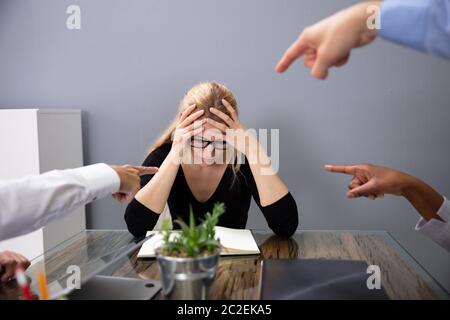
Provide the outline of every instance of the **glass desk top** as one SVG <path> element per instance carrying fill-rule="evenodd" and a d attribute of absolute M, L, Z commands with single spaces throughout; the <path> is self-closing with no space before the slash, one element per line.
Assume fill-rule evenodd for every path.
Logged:
<path fill-rule="evenodd" d="M 312 259 L 357 260 L 366 261 L 368 265 L 379 265 L 381 272 L 381 285 L 391 299 L 449 299 L 449 295 L 398 243 L 387 231 L 298 230 L 290 239 L 279 238 L 267 230 L 251 230 L 262 254 L 255 256 L 228 256 L 220 258 L 217 274 L 211 289 L 211 299 L 259 299 L 259 276 L 262 259 Z M 63 242 L 32 261 L 32 266 L 25 272 L 31 281 L 31 288 L 37 299 L 39 292 L 36 279 L 40 270 L 45 272 L 49 286 L 50 296 L 57 298 L 68 292 L 68 286 L 73 285 L 73 276 L 78 270 L 82 284 L 96 274 L 155 280 L 159 280 L 159 271 L 155 259 L 138 259 L 137 254 L 142 242 L 136 239 L 126 230 L 86 230 Z M 20 289 L 14 281 L 0 286 L 0 299 L 20 299 Z M 156 298 L 162 298 L 161 293 Z"/>

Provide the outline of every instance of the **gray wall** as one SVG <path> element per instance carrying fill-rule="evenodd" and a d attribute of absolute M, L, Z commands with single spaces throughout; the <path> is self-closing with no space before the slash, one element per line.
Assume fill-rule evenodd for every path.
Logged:
<path fill-rule="evenodd" d="M 252 127 L 281 129 L 281 177 L 285 179 L 300 206 L 301 227 L 307 229 L 356 229 L 389 230 L 407 250 L 445 286 L 450 289 L 450 254 L 413 230 L 418 216 L 406 201 L 391 196 L 373 202 L 365 199 L 349 201 L 345 197 L 347 178 L 324 173 L 321 166 L 327 163 L 371 162 L 399 168 L 421 177 L 450 197 L 450 90 L 450 63 L 378 39 L 373 46 L 353 51 L 349 66 L 332 72 L 327 82 L 315 81 L 299 62 L 285 75 L 275 75 L 273 68 L 284 50 L 305 26 L 351 3 L 347 1 L 228 0 L 224 1 L 191 0 L 187 1 L 61 0 L 2 0 L 0 4 L 0 108 L 44 107 L 49 108 L 79 108 L 83 110 L 85 163 L 141 163 L 148 147 L 175 114 L 179 101 L 189 87 L 200 80 L 217 80 L 229 86 L 237 96 L 243 122 Z M 109 200 L 101 200 L 91 206 L 88 222 L 91 228 L 124 228 L 123 215 L 124 207 Z M 65 9 L 70 4 L 80 4 L 82 11 L 82 31 L 68 31 L 65 26 Z M 248 227 L 267 228 L 262 216 L 253 206 Z"/>

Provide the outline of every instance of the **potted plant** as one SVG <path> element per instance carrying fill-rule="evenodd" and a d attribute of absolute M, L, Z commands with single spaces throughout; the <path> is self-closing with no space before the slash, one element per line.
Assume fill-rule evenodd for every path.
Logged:
<path fill-rule="evenodd" d="M 220 216 L 225 211 L 223 203 L 216 203 L 213 208 L 212 213 L 207 213 L 199 225 L 196 225 L 192 207 L 190 209 L 190 214 L 189 225 L 180 219 L 173 221 L 181 227 L 181 231 L 171 231 L 169 221 L 164 219 L 162 227 L 163 231 L 163 244 L 155 251 L 161 277 L 162 288 L 164 295 L 170 299 L 207 299 L 209 288 L 215 277 L 216 271 L 221 249 L 219 240 L 215 236 L 215 227 L 218 222 Z"/>

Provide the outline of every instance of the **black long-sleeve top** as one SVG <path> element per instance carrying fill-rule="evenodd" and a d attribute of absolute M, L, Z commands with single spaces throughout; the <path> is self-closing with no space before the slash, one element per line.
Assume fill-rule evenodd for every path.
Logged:
<path fill-rule="evenodd" d="M 208 212 L 212 211 L 213 205 L 217 202 L 223 202 L 225 206 L 225 213 L 220 216 L 218 226 L 241 229 L 246 227 L 249 209 L 252 196 L 264 215 L 271 230 L 276 234 L 283 237 L 290 237 L 296 231 L 298 224 L 298 214 L 296 202 L 289 192 L 276 202 L 266 206 L 261 206 L 256 183 L 246 158 L 245 164 L 241 164 L 240 169 L 235 177 L 232 169 L 228 166 L 213 195 L 205 202 L 199 202 L 193 195 L 187 183 L 181 167 L 179 168 L 167 201 L 169 207 L 172 220 L 180 218 L 185 222 L 189 222 L 189 208 L 191 204 L 197 223 Z M 146 207 L 135 199 L 128 206 L 125 213 L 125 220 L 129 231 L 136 237 L 144 236 L 148 230 L 152 230 L 156 224 L 159 214 Z M 160 166 L 169 153 L 171 145 L 167 144 L 153 151 L 143 162 L 143 166 Z M 143 175 L 141 179 L 141 186 L 145 185 L 152 179 L 153 175 Z"/>

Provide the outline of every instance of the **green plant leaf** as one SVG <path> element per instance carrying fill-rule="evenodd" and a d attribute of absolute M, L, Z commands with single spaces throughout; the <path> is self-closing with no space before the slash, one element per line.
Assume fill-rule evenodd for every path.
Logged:
<path fill-rule="evenodd" d="M 170 225 L 167 220 L 167 224 L 163 220 L 164 248 L 166 253 L 170 255 L 179 255 L 183 256 L 196 257 L 203 253 L 207 252 L 210 253 L 220 246 L 220 242 L 215 237 L 215 227 L 219 221 L 219 217 L 225 212 L 225 207 L 223 203 L 215 203 L 213 207 L 212 213 L 207 212 L 199 225 L 196 225 L 194 212 L 191 205 L 189 212 L 189 225 L 185 223 L 182 219 L 177 219 L 173 222 L 180 226 L 181 230 L 179 236 L 171 240 L 170 239 Z"/>

